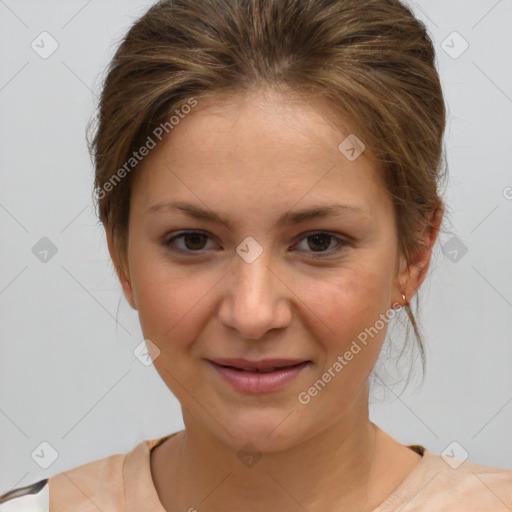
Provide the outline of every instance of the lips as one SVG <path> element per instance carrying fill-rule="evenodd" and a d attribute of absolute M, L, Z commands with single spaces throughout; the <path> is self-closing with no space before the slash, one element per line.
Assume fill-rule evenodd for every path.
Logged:
<path fill-rule="evenodd" d="M 245 371 L 261 373 L 269 373 L 278 370 L 278 369 L 289 368 L 299 365 L 305 362 L 310 362 L 309 360 L 299 359 L 294 359 L 276 358 L 257 361 L 253 361 L 241 358 L 226 358 L 210 360 L 217 365 L 241 371 Z"/>
<path fill-rule="evenodd" d="M 225 383 L 229 384 L 234 390 L 241 393 L 256 394 L 276 392 L 282 390 L 296 379 L 299 379 L 301 375 L 305 375 L 312 364 L 312 360 L 300 360 L 270 359 L 258 361 L 250 361 L 243 359 L 220 359 L 214 360 L 206 359 L 207 363 L 215 371 L 214 375 L 219 375 Z"/>
<path fill-rule="evenodd" d="M 240 368 L 228 365 L 219 365 L 227 368 L 231 368 L 235 370 L 241 371 L 252 372 L 265 373 L 269 373 L 275 371 L 279 369 L 288 368 L 298 365 L 302 363 L 297 363 L 296 365 L 292 365 L 275 367 L 265 368 L 266 369 L 260 368 L 262 369 L 256 368 Z"/>

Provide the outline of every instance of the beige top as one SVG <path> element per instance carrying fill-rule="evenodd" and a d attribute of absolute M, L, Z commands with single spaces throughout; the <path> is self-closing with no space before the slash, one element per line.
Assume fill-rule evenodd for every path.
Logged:
<path fill-rule="evenodd" d="M 512 470 L 487 467 L 456 459 L 445 459 L 440 455 L 436 455 L 420 445 L 408 445 L 412 449 L 422 455 L 422 459 L 395 491 L 379 506 L 373 512 L 500 512 L 512 511 Z M 150 450 L 177 432 L 162 438 L 142 441 L 128 454 L 117 454 L 82 465 L 49 478 L 49 512 L 162 512 L 166 512 L 160 501 L 152 479 L 150 464 Z M 23 496 L 0 505 L 0 512 L 14 510 L 48 510 L 48 507 L 34 508 L 7 508 L 10 503 L 21 502 Z M 34 494 L 24 499 L 35 499 Z M 41 491 L 41 501 L 45 500 Z"/>

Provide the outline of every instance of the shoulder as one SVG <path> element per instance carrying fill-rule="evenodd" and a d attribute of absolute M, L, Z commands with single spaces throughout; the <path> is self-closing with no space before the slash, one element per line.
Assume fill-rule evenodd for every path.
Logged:
<path fill-rule="evenodd" d="M 440 487 L 448 494 L 455 495 L 461 500 L 471 500 L 474 510 L 486 510 L 481 507 L 487 506 L 491 510 L 508 510 L 512 505 L 512 470 L 476 464 L 467 460 L 463 461 L 455 459 L 445 461 L 449 457 L 438 456 L 438 458 L 444 465 L 438 476 Z"/>
<path fill-rule="evenodd" d="M 427 449 L 417 446 L 419 454 L 423 451 L 423 459 L 393 497 L 401 502 L 410 500 L 410 504 L 415 506 L 410 510 L 419 511 L 435 510 L 439 512 L 494 512 L 512 510 L 512 470 L 481 465 L 469 461 L 432 453 Z"/>
<path fill-rule="evenodd" d="M 84 512 L 103 510 L 114 510 L 123 511 L 125 506 L 124 491 L 123 470 L 127 454 L 114 454 L 73 468 L 54 475 L 49 480 L 49 485 L 51 505 L 51 510 L 57 512 L 65 512 L 71 506 L 76 510 Z"/>
<path fill-rule="evenodd" d="M 123 474 L 123 467 L 128 454 L 114 454 L 70 469 L 56 474 L 49 478 L 28 486 L 12 490 L 0 497 L 0 512 L 16 512 L 20 511 L 41 512 L 69 512 L 74 509 L 84 512 L 103 510 L 114 510 L 121 511 L 125 509 Z"/>
<path fill-rule="evenodd" d="M 158 504 L 158 498 L 153 485 L 150 463 L 151 449 L 178 432 L 160 438 L 141 441 L 126 453 L 110 455 L 56 474 L 51 477 L 28 486 L 11 490 L 0 497 L 0 512 L 77 512 L 99 512 L 97 510 L 123 512 L 129 508 L 133 510 L 133 502 L 139 501 L 140 508 L 148 504 L 148 496 L 153 499 L 153 504 Z M 126 500 L 130 501 L 129 507 Z"/>
<path fill-rule="evenodd" d="M 49 490 L 48 479 L 44 479 L 27 486 L 14 489 L 4 494 L 0 495 L 0 512 L 13 512 L 21 510 L 29 510 L 32 512 L 49 512 Z"/>

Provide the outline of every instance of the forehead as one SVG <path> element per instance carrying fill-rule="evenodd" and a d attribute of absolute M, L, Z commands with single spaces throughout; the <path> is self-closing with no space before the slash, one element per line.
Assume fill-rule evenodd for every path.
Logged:
<path fill-rule="evenodd" d="M 143 209 L 165 199 L 180 200 L 194 198 L 209 203 L 216 197 L 226 203 L 235 205 L 243 198 L 247 210 L 259 201 L 267 207 L 291 207 L 300 201 L 303 207 L 308 202 L 337 200 L 372 210 L 380 202 L 384 201 L 386 193 L 371 155 L 366 149 L 358 158 L 351 162 L 338 147 L 352 132 L 353 128 L 343 119 L 334 117 L 329 105 L 313 99 L 307 100 L 266 91 L 198 101 L 198 106 L 185 116 L 143 161 L 137 181 L 136 202 Z"/>
<path fill-rule="evenodd" d="M 236 158 L 245 161 L 252 157 L 264 158 L 265 154 L 279 156 L 279 161 L 305 155 L 309 160 L 312 150 L 322 150 L 334 156 L 339 156 L 338 146 L 341 140 L 355 131 L 349 122 L 338 115 L 333 115 L 332 105 L 317 98 L 300 96 L 298 92 L 288 94 L 270 89 L 253 91 L 200 99 L 198 106 L 175 127 L 168 137 L 167 144 L 168 149 L 177 149 L 184 140 L 201 154 L 215 150 L 215 157 Z"/>

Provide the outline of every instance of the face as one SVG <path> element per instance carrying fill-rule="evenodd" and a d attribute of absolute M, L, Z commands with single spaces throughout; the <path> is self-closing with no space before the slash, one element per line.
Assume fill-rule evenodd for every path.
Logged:
<path fill-rule="evenodd" d="M 127 279 L 121 278 L 126 298 L 138 312 L 144 337 L 157 346 L 160 352 L 153 363 L 164 381 L 181 404 L 185 421 L 238 448 L 250 440 L 263 451 L 288 448 L 356 416 L 367 408 L 366 382 L 379 354 L 386 329 L 408 275 L 399 257 L 393 207 L 367 151 L 351 162 L 337 147 L 351 133 L 349 125 L 343 130 L 329 118 L 330 106 L 271 93 L 257 92 L 201 104 L 177 124 L 169 136 L 146 157 L 133 189 L 130 208 Z M 240 390 L 209 362 L 225 358 L 244 358 L 253 362 L 277 357 L 309 362 L 284 384 L 274 390 Z M 322 216 L 293 214 L 335 205 L 339 209 Z M 215 214 L 228 224 L 196 213 L 200 210 Z"/>

